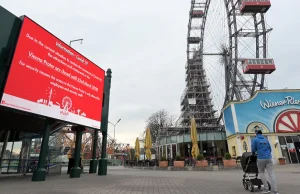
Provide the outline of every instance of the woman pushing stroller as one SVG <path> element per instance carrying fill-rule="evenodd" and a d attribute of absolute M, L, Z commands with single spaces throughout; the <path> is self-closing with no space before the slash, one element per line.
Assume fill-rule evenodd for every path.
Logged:
<path fill-rule="evenodd" d="M 264 186 L 264 191 L 261 192 L 264 193 L 269 193 L 271 192 L 265 189 L 268 188 L 268 184 L 266 178 L 264 174 L 265 170 L 266 170 L 269 176 L 271 183 L 271 187 L 273 194 L 278 194 L 277 190 L 277 186 L 276 179 L 274 174 L 272 157 L 271 152 L 272 152 L 270 144 L 268 140 L 262 135 L 262 131 L 261 130 L 257 130 L 256 132 L 255 130 L 256 136 L 252 141 L 251 150 L 253 155 L 257 154 L 257 163 L 258 171 Z"/>

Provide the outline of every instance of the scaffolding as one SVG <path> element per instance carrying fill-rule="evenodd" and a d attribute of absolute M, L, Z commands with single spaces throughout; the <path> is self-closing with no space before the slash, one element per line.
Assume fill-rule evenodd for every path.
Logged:
<path fill-rule="evenodd" d="M 205 7 L 203 3 L 198 5 L 195 1 L 192 1 L 190 12 L 190 17 L 188 26 L 187 45 L 187 61 L 185 66 L 186 72 L 185 70 L 186 75 L 185 78 L 186 86 L 180 99 L 181 113 L 179 118 L 177 121 L 175 126 L 171 127 L 160 128 L 159 132 L 158 139 L 164 137 L 168 136 L 179 135 L 189 133 L 190 128 L 190 124 L 191 118 L 195 118 L 198 133 L 205 132 L 224 131 L 224 128 L 222 124 L 220 124 L 219 116 L 214 108 L 212 101 L 210 84 L 207 78 L 205 70 L 203 66 L 203 56 L 200 55 L 201 51 L 199 45 L 203 41 L 202 38 L 203 29 L 202 29 L 200 24 L 202 19 L 203 13 L 201 9 Z"/>

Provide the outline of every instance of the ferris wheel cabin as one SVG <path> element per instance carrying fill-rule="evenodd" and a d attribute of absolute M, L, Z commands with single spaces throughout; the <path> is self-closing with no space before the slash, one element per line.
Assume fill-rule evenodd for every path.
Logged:
<path fill-rule="evenodd" d="M 244 74 L 270 74 L 274 71 L 276 70 L 275 64 L 273 59 L 244 59 L 242 63 L 243 69 Z"/>
<path fill-rule="evenodd" d="M 201 39 L 200 37 L 188 37 L 188 44 L 199 44 Z"/>
<path fill-rule="evenodd" d="M 194 10 L 190 12 L 192 18 L 202 18 L 204 16 L 204 12 L 201 10 Z"/>
<path fill-rule="evenodd" d="M 271 6 L 271 4 L 270 0 L 243 0 L 241 4 L 241 5 L 240 9 L 241 13 L 266 13 Z"/>

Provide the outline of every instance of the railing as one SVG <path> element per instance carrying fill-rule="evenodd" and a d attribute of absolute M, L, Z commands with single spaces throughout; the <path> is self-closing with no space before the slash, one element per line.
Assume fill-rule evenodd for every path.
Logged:
<path fill-rule="evenodd" d="M 119 166 L 124 165 L 122 160 L 118 159 L 107 159 L 107 165 L 110 166 Z M 82 160 L 82 165 L 85 166 L 89 166 L 90 164 L 90 159 L 84 159 L 86 160 Z"/>
<path fill-rule="evenodd" d="M 34 172 L 32 171 L 36 169 L 38 163 L 38 159 L 22 159 L 24 160 L 16 159 L 3 159 L 2 161 L 1 172 L 4 173 L 21 173 L 25 174 L 29 172 Z M 46 160 L 45 167 L 48 173 L 49 168 L 54 165 L 57 165 L 53 163 L 51 165 L 50 160 Z M 5 168 L 6 170 L 6 171 L 4 170 Z"/>

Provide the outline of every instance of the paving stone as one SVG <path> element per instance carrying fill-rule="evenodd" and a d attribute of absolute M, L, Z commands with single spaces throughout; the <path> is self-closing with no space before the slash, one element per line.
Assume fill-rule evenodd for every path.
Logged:
<path fill-rule="evenodd" d="M 0 194 L 87 194 L 172 194 L 221 194 L 237 194 L 249 192 L 244 190 L 242 183 L 242 178 L 243 172 L 236 170 L 232 171 L 228 170 L 224 171 L 176 171 L 154 170 L 149 170 L 126 168 L 118 168 L 116 169 L 109 169 L 107 176 L 98 176 L 95 174 L 82 174 L 81 178 L 70 179 L 68 175 L 54 176 L 48 176 L 45 182 L 31 182 L 31 177 L 27 176 L 15 179 L 0 179 Z M 276 176 L 278 180 L 278 187 L 281 194 L 296 194 L 300 193 L 299 180 L 300 166 L 294 166 L 292 167 L 284 167 L 276 169 Z M 256 189 L 254 193 L 260 193 L 260 190 Z"/>

